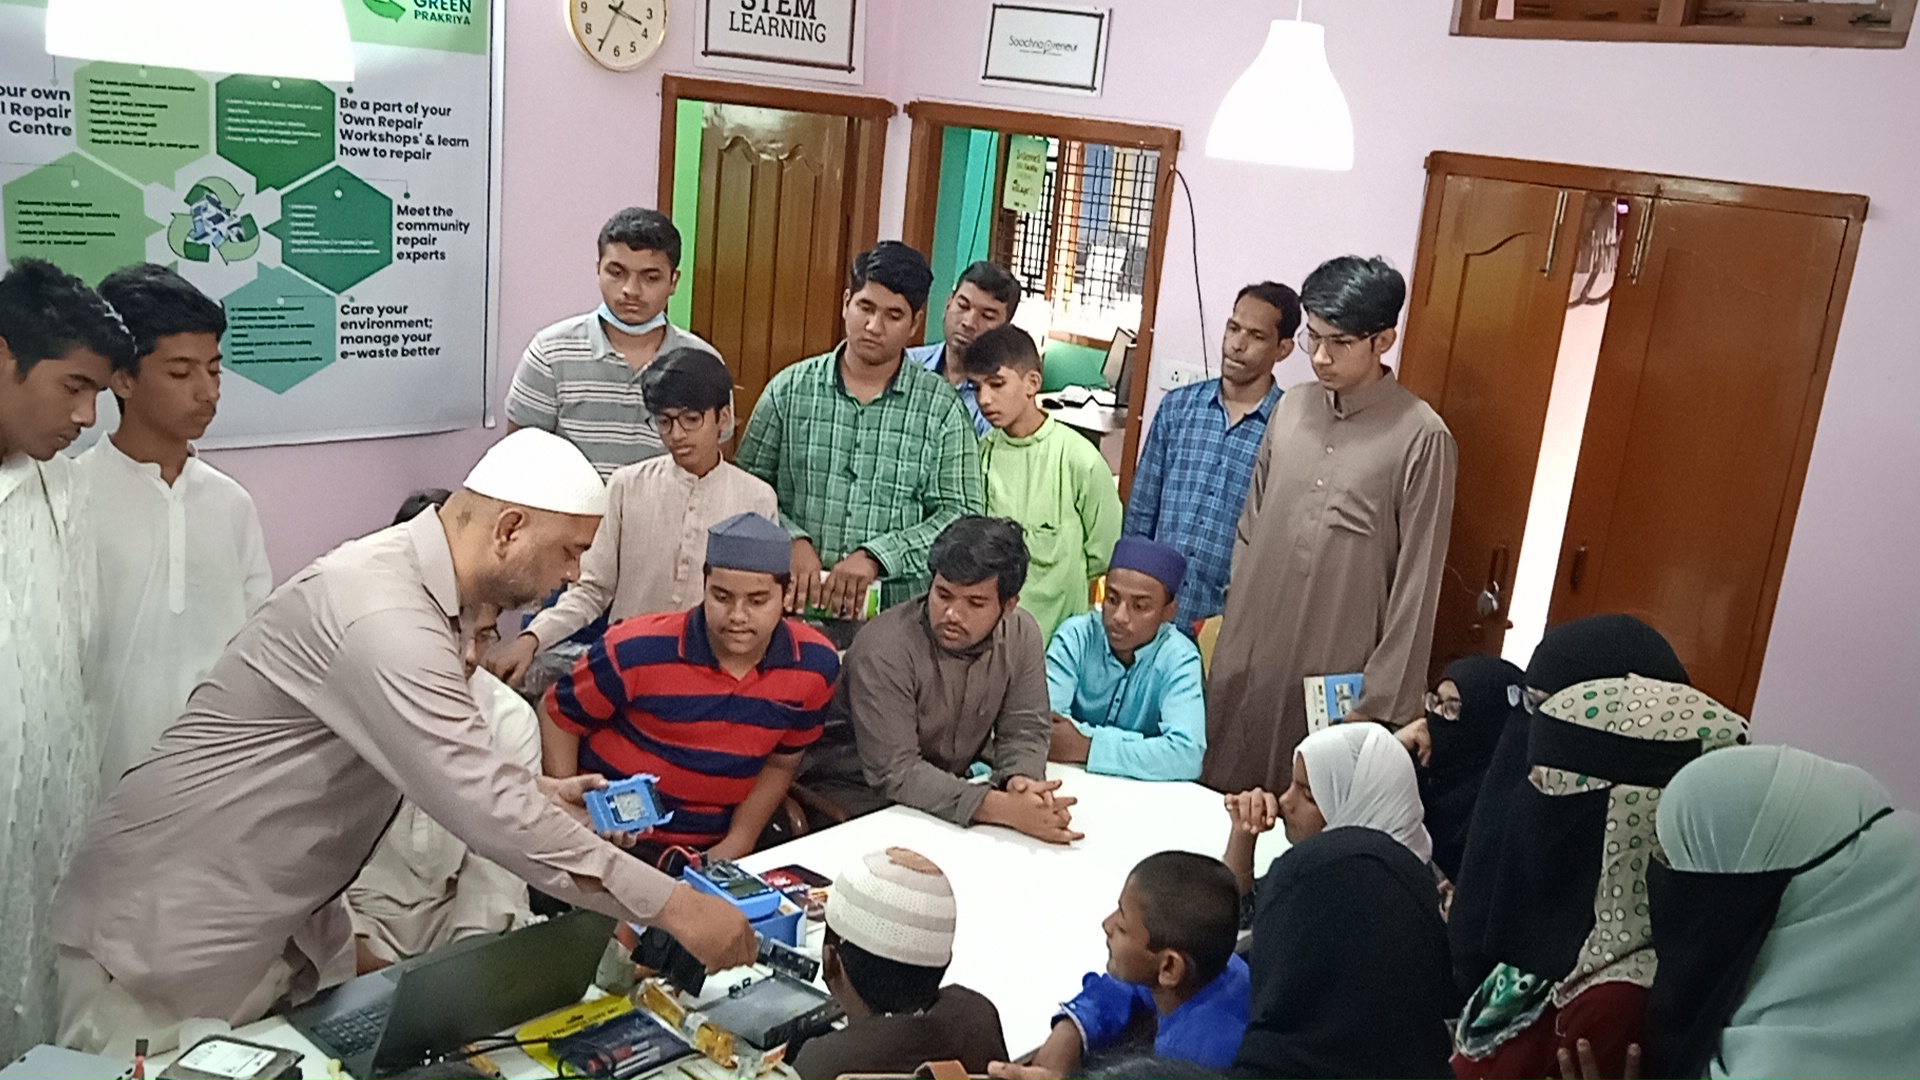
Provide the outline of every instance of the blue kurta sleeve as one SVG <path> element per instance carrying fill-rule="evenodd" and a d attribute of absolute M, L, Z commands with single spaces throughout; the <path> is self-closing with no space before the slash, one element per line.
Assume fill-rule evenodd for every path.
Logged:
<path fill-rule="evenodd" d="M 1054 1017 L 1055 1022 L 1063 1016 L 1071 1018 L 1081 1030 L 1085 1052 L 1094 1052 L 1112 1045 L 1121 1038 L 1137 1008 L 1154 1009 L 1149 992 L 1146 988 L 1122 982 L 1104 973 L 1090 973 L 1083 977 L 1082 993 L 1062 1005 L 1062 1011 Z"/>
<path fill-rule="evenodd" d="M 1090 624 L 1087 618 L 1099 619 L 1099 612 L 1070 618 L 1061 624 L 1046 651 L 1046 677 L 1051 711 L 1072 718 L 1073 706 L 1087 641 L 1087 629 Z"/>

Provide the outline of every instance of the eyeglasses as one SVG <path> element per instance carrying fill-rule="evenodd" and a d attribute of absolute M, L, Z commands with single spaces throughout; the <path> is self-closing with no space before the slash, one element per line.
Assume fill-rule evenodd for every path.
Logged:
<path fill-rule="evenodd" d="M 1528 714 L 1539 714 L 1540 708 L 1551 695 L 1544 691 L 1528 687 L 1524 692 L 1522 698 L 1522 706 Z"/>
<path fill-rule="evenodd" d="M 1340 334 L 1324 336 L 1302 325 L 1295 338 L 1296 342 L 1309 358 L 1317 355 L 1324 346 L 1329 356 L 1338 359 L 1352 355 L 1354 351 L 1364 344 L 1369 344 L 1384 331 L 1362 336 Z"/>
<path fill-rule="evenodd" d="M 653 415 L 656 428 L 663 434 L 676 429 L 691 434 L 698 430 L 706 418 L 706 413 L 697 411 L 683 410 L 669 413 L 657 413 Z"/>
<path fill-rule="evenodd" d="M 1433 692 L 1428 692 L 1425 696 L 1425 708 L 1427 712 L 1437 715 L 1447 720 L 1459 720 L 1462 709 L 1462 700 L 1456 697 L 1443 697 Z"/>

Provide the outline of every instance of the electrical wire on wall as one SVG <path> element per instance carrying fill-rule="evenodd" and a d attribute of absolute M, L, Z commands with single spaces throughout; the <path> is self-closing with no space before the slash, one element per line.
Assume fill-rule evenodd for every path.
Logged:
<path fill-rule="evenodd" d="M 1172 173 L 1185 196 L 1189 211 L 1190 239 L 1190 252 L 1192 259 L 1193 276 L 1199 320 L 1199 330 L 1202 340 L 1200 355 L 1205 376 L 1211 378 L 1208 344 L 1211 340 L 1207 333 L 1198 257 L 1197 234 L 1197 221 L 1194 201 L 1188 181 L 1180 170 L 1175 168 Z"/>

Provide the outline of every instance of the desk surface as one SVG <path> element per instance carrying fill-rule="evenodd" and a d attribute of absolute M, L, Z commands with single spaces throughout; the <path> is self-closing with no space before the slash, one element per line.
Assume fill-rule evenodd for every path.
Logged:
<path fill-rule="evenodd" d="M 1220 855 L 1230 827 L 1220 794 L 1194 783 L 1151 783 L 1090 774 L 1079 767 L 1049 765 L 1064 794 L 1075 795 L 1074 826 L 1086 838 L 1069 846 L 1051 845 L 998 826 L 961 828 L 917 811 L 895 806 L 742 859 L 744 867 L 758 872 L 796 863 L 836 879 L 844 866 L 868 852 L 890 846 L 909 847 L 938 863 L 952 882 L 958 910 L 954 958 L 947 978 L 987 995 L 999 1010 L 1009 1050 L 1017 1056 L 1042 1043 L 1059 1003 L 1075 995 L 1086 972 L 1105 970 L 1106 948 L 1101 923 L 1113 909 L 1128 871 L 1144 857 L 1164 849 Z M 1287 845 L 1278 829 L 1261 837 L 1255 867 L 1260 870 Z M 820 927 L 812 923 L 809 944 L 817 956 Z"/>
<path fill-rule="evenodd" d="M 1229 824 L 1219 794 L 1193 783 L 1151 783 L 1089 774 L 1079 767 L 1050 765 L 1063 793 L 1075 796 L 1074 824 L 1087 838 L 1069 846 L 1050 845 L 998 826 L 958 827 L 914 810 L 895 806 L 742 859 L 746 868 L 759 871 L 796 863 L 837 879 L 843 866 L 870 851 L 898 845 L 911 848 L 939 863 L 952 882 L 958 907 L 955 955 L 947 978 L 985 994 L 999 1009 L 1009 1050 L 1020 1055 L 1043 1042 L 1058 1004 L 1075 993 L 1085 972 L 1105 969 L 1106 951 L 1101 922 L 1112 909 L 1127 873 L 1142 857 L 1171 848 L 1218 856 L 1224 846 Z M 300 1051 L 306 1078 L 328 1078 L 328 1058 L 281 1018 L 275 1015 L 234 1031 L 236 1037 Z M 538 1078 L 552 1075 L 518 1050 L 490 1055 L 508 1078 Z M 1286 848 L 1278 829 L 1261 837 L 1256 865 L 1259 869 Z M 698 1077 L 724 1075 L 702 1059 L 687 1064 Z M 809 923 L 808 951 L 817 956 L 822 927 Z M 168 1053 L 148 1063 L 151 1076 L 177 1055 Z M 710 979 L 710 985 L 725 985 L 726 973 Z"/>

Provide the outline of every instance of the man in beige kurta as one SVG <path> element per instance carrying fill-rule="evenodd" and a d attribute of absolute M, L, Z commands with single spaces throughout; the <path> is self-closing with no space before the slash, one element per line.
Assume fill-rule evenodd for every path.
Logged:
<path fill-rule="evenodd" d="M 1280 400 L 1257 458 L 1249 497 L 1240 518 L 1222 627 L 1208 680 L 1208 748 L 1201 781 L 1219 790 L 1284 789 L 1291 780 L 1294 749 L 1307 733 L 1304 678 L 1361 671 L 1363 692 L 1346 719 L 1401 723 L 1421 716 L 1437 598 L 1450 528 L 1457 448 L 1444 423 L 1429 406 L 1399 384 L 1380 359 L 1391 346 L 1406 286 L 1398 273 L 1380 261 L 1346 257 L 1323 264 L 1303 285 L 1307 346 L 1318 381 L 1291 390 Z"/>
<path fill-rule="evenodd" d="M 752 961 L 755 939 L 736 907 L 690 890 L 606 842 L 580 822 L 579 791 L 541 778 L 497 750 L 468 688 L 461 647 L 462 609 L 528 603 L 573 577 L 605 506 L 604 485 L 579 451 L 549 432 L 515 431 L 490 450 L 446 507 L 339 547 L 278 589 L 240 632 L 144 760 L 125 774 L 87 831 L 54 902 L 62 1043 L 80 1049 L 121 1051 L 142 1036 L 159 1052 L 177 1040 L 181 1022 L 197 1016 L 249 1023 L 286 995 L 296 1002 L 353 974 L 350 921 L 342 898 L 405 795 L 474 850 L 546 892 L 619 918 L 662 926 L 702 959 L 721 967 Z"/>

